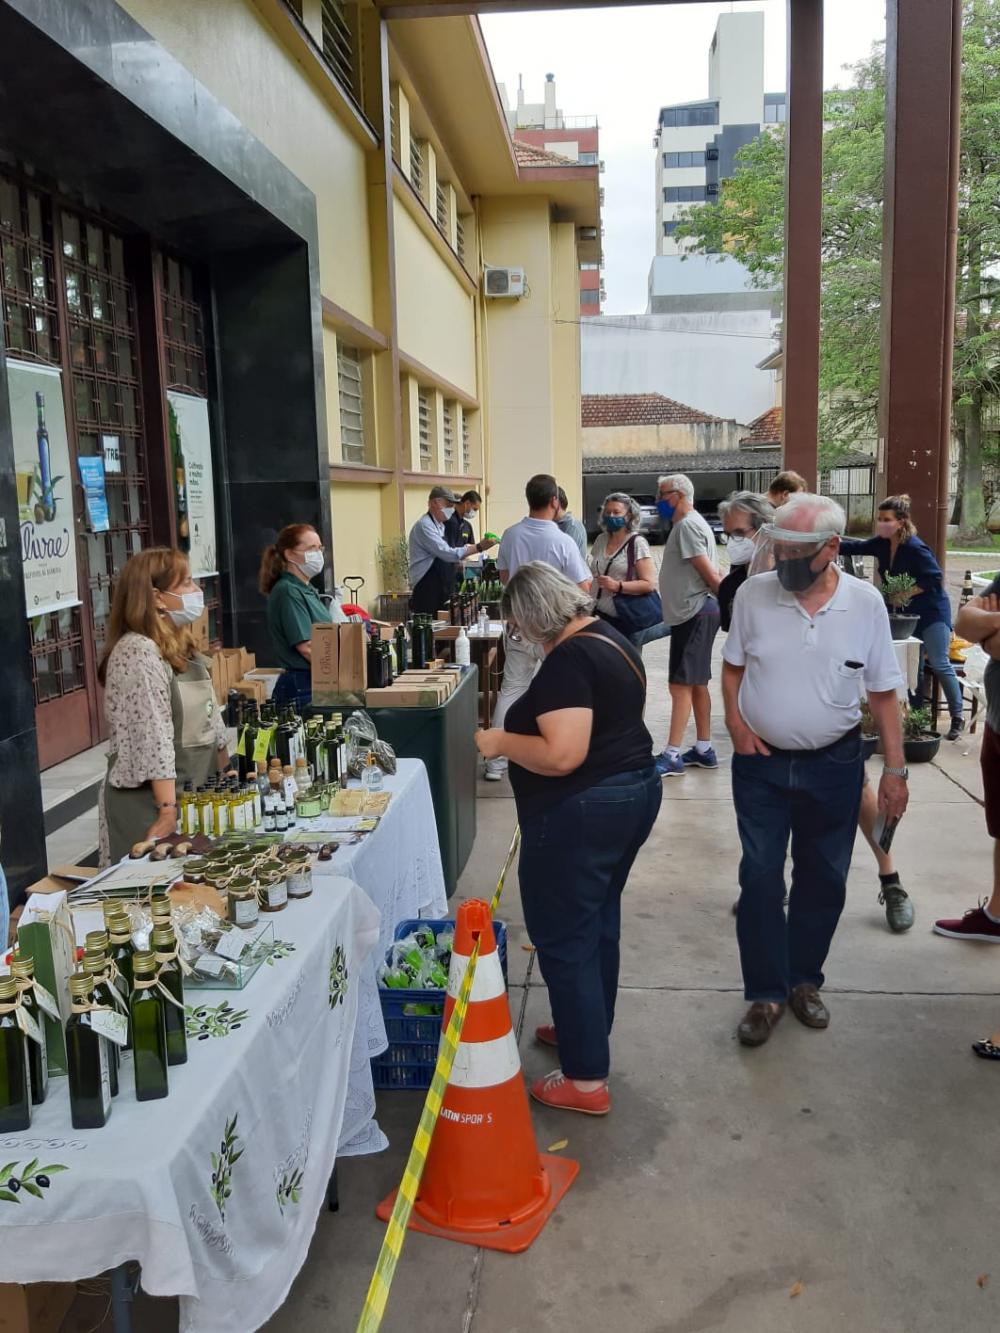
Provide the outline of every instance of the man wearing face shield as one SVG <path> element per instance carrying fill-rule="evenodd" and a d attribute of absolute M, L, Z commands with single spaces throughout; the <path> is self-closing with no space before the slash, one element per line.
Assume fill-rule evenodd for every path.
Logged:
<path fill-rule="evenodd" d="M 906 809 L 907 791 L 897 690 L 903 682 L 894 654 L 884 602 L 872 584 L 841 574 L 835 563 L 846 519 L 840 505 L 825 497 L 804 493 L 793 496 L 760 531 L 749 574 L 734 603 L 731 629 L 723 653 L 723 690 L 727 725 L 733 741 L 733 794 L 742 849 L 737 931 L 748 1010 L 737 1031 L 741 1044 L 754 1047 L 766 1042 L 787 1004 L 806 1027 L 826 1028 L 830 1015 L 819 993 L 825 979 L 822 969 L 841 913 L 860 806 L 863 771 L 860 727 L 862 687 L 883 740 L 884 766 L 878 793 L 879 814 L 896 821 Z M 791 838 L 792 874 L 787 920 L 782 905 L 785 893 L 784 865 Z"/>

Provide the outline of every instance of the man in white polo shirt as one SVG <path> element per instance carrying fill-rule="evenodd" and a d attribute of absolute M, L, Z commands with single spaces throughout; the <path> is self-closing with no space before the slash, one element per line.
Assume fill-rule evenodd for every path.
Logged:
<path fill-rule="evenodd" d="M 530 514 L 503 532 L 497 559 L 499 577 L 505 585 L 523 564 L 541 560 L 552 566 L 590 593 L 592 574 L 573 539 L 560 530 L 555 520 L 560 508 L 560 490 L 554 477 L 539 473 L 528 481 L 525 492 Z M 492 726 L 501 728 L 508 709 L 528 688 L 541 660 L 541 650 L 509 635 L 505 638 L 505 659 L 502 684 L 493 715 Z M 484 777 L 490 781 L 501 781 L 507 770 L 507 759 L 502 757 L 487 760 Z"/>
<path fill-rule="evenodd" d="M 885 603 L 871 583 L 841 574 L 835 563 L 846 520 L 842 507 L 825 497 L 801 492 L 788 500 L 762 530 L 753 564 L 774 561 L 774 570 L 749 578 L 738 591 L 725 649 L 722 684 L 727 723 L 733 742 L 733 794 L 742 849 L 737 929 L 746 998 L 751 1004 L 737 1031 L 740 1042 L 750 1047 L 765 1043 L 787 1004 L 806 1027 L 826 1028 L 830 1015 L 818 992 L 824 981 L 822 969 L 844 904 L 846 880 L 857 826 L 863 776 L 860 724 L 863 687 L 883 741 L 884 765 L 878 795 L 879 813 L 897 820 L 907 807 L 907 792 L 897 688 L 902 683 L 891 640 Z M 791 837 L 792 871 L 787 920 L 782 905 L 785 893 L 784 866 Z"/>

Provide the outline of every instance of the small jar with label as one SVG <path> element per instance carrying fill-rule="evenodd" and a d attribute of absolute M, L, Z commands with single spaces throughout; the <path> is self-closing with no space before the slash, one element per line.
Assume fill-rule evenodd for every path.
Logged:
<path fill-rule="evenodd" d="M 260 876 L 259 902 L 260 912 L 271 913 L 286 910 L 288 899 L 288 888 L 285 869 Z"/>
<path fill-rule="evenodd" d="M 303 863 L 292 863 L 287 868 L 287 894 L 290 899 L 303 899 L 311 896 L 313 889 L 310 865 L 308 861 Z"/>
<path fill-rule="evenodd" d="M 227 892 L 228 918 L 233 925 L 245 929 L 254 926 L 259 918 L 258 886 L 255 880 L 248 876 L 237 876 L 230 881 Z"/>

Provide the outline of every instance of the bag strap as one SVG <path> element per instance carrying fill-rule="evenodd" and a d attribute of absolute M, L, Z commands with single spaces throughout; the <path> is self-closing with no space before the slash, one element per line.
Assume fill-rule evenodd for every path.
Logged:
<path fill-rule="evenodd" d="M 574 638 L 587 637 L 603 643 L 617 652 L 622 656 L 639 681 L 645 694 L 647 683 L 644 672 L 640 670 L 626 650 L 617 643 L 607 637 L 583 630 L 585 631 L 578 631 Z"/>
<path fill-rule="evenodd" d="M 636 574 L 635 543 L 639 534 L 633 534 L 607 561 L 604 575 L 607 576 L 610 566 L 623 550 L 627 552 L 627 560 L 626 581 L 632 581 Z"/>

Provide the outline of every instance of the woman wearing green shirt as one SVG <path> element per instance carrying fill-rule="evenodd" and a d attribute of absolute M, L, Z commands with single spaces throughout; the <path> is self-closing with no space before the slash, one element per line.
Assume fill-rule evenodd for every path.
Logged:
<path fill-rule="evenodd" d="M 335 603 L 331 611 L 310 581 L 324 571 L 324 553 L 319 536 L 312 526 L 304 524 L 292 524 L 283 528 L 272 545 L 267 547 L 262 557 L 258 583 L 259 589 L 267 598 L 267 622 L 277 664 L 285 669 L 276 684 L 272 697 L 275 703 L 307 704 L 311 696 L 311 631 L 314 623 L 344 622 L 346 618 Z"/>

